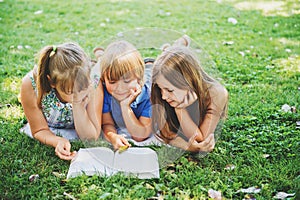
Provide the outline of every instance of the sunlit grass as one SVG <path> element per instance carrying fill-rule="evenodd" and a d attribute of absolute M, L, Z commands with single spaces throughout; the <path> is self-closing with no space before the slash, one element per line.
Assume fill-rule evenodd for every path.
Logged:
<path fill-rule="evenodd" d="M 298 55 L 294 55 L 296 56 L 291 56 L 286 59 L 278 59 L 273 61 L 274 64 L 279 67 L 280 70 L 277 71 L 279 71 L 287 73 L 296 73 L 296 77 L 297 75 L 299 79 L 300 77 L 300 56 Z"/>
<path fill-rule="evenodd" d="M 278 41 L 284 45 L 286 45 L 295 46 L 296 48 L 300 47 L 300 41 L 290 39 L 286 38 L 278 38 Z"/>
<path fill-rule="evenodd" d="M 299 11 L 300 5 L 298 0 L 275 1 L 267 0 L 219 0 L 141 1 L 137 0 L 119 1 L 115 0 L 107 1 L 62 1 L 54 0 L 43 3 L 39 0 L 25 1 L 5 0 L 0 2 L 0 87 L 1 91 L 0 96 L 0 199 L 64 199 L 69 198 L 88 199 L 209 199 L 208 190 L 213 189 L 221 192 L 224 199 L 246 199 L 252 197 L 258 200 L 271 199 L 279 192 L 296 193 L 300 190 L 299 168 L 300 160 L 298 149 L 300 144 L 299 131 L 295 123 L 300 120 L 299 48 Z M 34 57 L 43 46 L 73 41 L 81 45 L 88 55 L 93 56 L 92 49 L 96 46 L 109 43 L 112 37 L 119 36 L 134 41 L 144 57 L 156 57 L 162 44 L 172 42 L 183 34 L 189 35 L 193 41 L 191 45 L 200 55 L 200 48 L 210 53 L 204 63 L 206 71 L 221 80 L 229 92 L 229 104 L 228 117 L 223 127 L 214 151 L 203 158 L 190 154 L 185 154 L 160 170 L 161 178 L 156 180 L 140 180 L 119 175 L 108 177 L 81 177 L 65 180 L 70 163 L 59 159 L 55 154 L 54 148 L 42 144 L 18 132 L 25 118 L 20 104 L 17 99 L 22 77 L 31 70 L 35 63 Z M 100 140 L 90 143 L 72 142 L 72 150 L 103 145 Z M 258 194 L 243 194 L 238 190 L 253 186 L 263 189 Z M 285 104 L 295 107 L 297 112 L 282 112 L 281 107 Z M 27 180 L 31 174 L 39 174 L 39 179 L 33 182 Z M 229 23 L 228 18 L 236 18 L 237 24 Z M 145 27 L 144 38 L 139 38 L 142 34 L 138 31 Z M 299 199 L 300 194 L 295 194 L 290 200 Z M 61 174 L 58 178 L 53 172 Z M 235 167 L 228 169 L 230 165 Z"/>
<path fill-rule="evenodd" d="M 235 8 L 242 10 L 257 10 L 261 11 L 264 16 L 283 16 L 288 17 L 288 16 L 300 14 L 300 8 L 299 3 L 298 1 L 298 6 L 296 2 L 292 4 L 292 6 L 286 1 L 273 1 L 267 0 L 269 1 L 256 1 L 250 2 L 252 1 L 247 1 L 241 2 L 234 4 Z"/>
<path fill-rule="evenodd" d="M 4 104 L 6 105 L 0 105 L 0 118 L 5 119 L 8 121 L 17 121 L 24 117 L 24 113 L 22 108 L 19 106 L 17 106 L 9 104 Z"/>
<path fill-rule="evenodd" d="M 8 77 L 6 78 L 5 78 L 1 84 L 1 87 L 2 91 L 10 92 L 11 93 L 15 94 L 19 94 L 20 90 L 21 83 L 21 79 L 18 77 Z"/>

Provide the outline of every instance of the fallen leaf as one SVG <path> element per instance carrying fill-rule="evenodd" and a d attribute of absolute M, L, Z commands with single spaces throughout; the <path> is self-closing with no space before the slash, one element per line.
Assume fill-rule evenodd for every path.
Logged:
<path fill-rule="evenodd" d="M 29 181 L 32 182 L 38 179 L 39 177 L 39 175 L 37 174 L 33 174 L 29 176 Z"/>
<path fill-rule="evenodd" d="M 54 176 L 58 177 L 59 178 L 63 178 L 64 176 L 64 174 L 56 172 L 52 172 Z"/>
<path fill-rule="evenodd" d="M 285 105 L 282 105 L 281 110 L 284 112 L 290 112 L 291 111 L 291 107 L 287 104 L 283 104 Z"/>
<path fill-rule="evenodd" d="M 262 158 L 263 156 L 263 158 L 267 158 L 271 155 L 267 154 L 263 154 Z"/>
<path fill-rule="evenodd" d="M 235 169 L 236 166 L 232 164 L 227 164 L 224 169 L 227 170 L 231 170 Z"/>
<path fill-rule="evenodd" d="M 222 200 L 221 192 L 220 191 L 212 190 L 214 189 L 209 189 L 208 192 L 208 196 L 213 199 L 216 200 Z"/>
<path fill-rule="evenodd" d="M 229 19 L 228 17 L 228 22 L 234 24 L 234 25 L 238 23 L 238 21 L 234 18 L 230 17 Z"/>
<path fill-rule="evenodd" d="M 296 113 L 297 111 L 295 106 L 291 106 L 291 111 L 292 113 Z"/>
<path fill-rule="evenodd" d="M 256 199 L 253 195 L 249 194 L 247 194 L 245 195 L 243 200 L 256 200 Z"/>
<path fill-rule="evenodd" d="M 241 51 L 237 52 L 244 57 L 245 55 L 245 53 Z"/>
<path fill-rule="evenodd" d="M 153 190 L 155 188 L 153 186 L 148 183 L 146 183 L 145 187 L 146 185 L 146 189 L 150 189 Z"/>
<path fill-rule="evenodd" d="M 288 197 L 291 197 L 295 195 L 295 193 L 290 193 L 290 194 L 283 192 L 279 192 L 272 198 L 279 199 L 284 199 Z"/>
<path fill-rule="evenodd" d="M 43 13 L 43 10 L 39 10 L 33 13 L 36 15 L 38 15 Z"/>
<path fill-rule="evenodd" d="M 291 53 L 293 51 L 290 49 L 286 49 L 284 50 L 288 53 Z"/>
<path fill-rule="evenodd" d="M 66 192 L 62 193 L 67 197 L 73 200 L 76 200 L 76 198 L 70 194 L 69 194 Z"/>
<path fill-rule="evenodd" d="M 236 192 L 249 193 L 258 193 L 262 190 L 260 188 L 254 187 L 250 187 L 245 189 L 243 188 L 241 189 Z"/>
<path fill-rule="evenodd" d="M 122 153 L 128 149 L 130 147 L 127 145 L 123 146 L 121 146 L 118 151 L 120 153 Z"/>
<path fill-rule="evenodd" d="M 234 44 L 234 41 L 225 41 L 224 40 L 223 45 L 230 45 Z"/>

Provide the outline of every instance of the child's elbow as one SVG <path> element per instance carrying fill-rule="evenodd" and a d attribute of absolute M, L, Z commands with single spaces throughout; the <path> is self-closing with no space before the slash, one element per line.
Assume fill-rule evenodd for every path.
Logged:
<path fill-rule="evenodd" d="M 132 139 L 136 141 L 137 142 L 142 142 L 149 138 L 151 135 L 151 131 L 150 133 L 144 136 L 140 137 L 132 136 Z"/>

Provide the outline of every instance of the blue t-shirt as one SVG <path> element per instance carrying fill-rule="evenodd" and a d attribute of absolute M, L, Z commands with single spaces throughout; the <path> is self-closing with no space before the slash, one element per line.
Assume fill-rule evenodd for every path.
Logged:
<path fill-rule="evenodd" d="M 103 84 L 104 92 L 103 113 L 107 113 L 110 112 L 114 121 L 118 134 L 124 134 L 130 138 L 132 138 L 131 137 L 126 128 L 126 126 L 121 112 L 121 108 L 119 102 L 110 94 L 108 92 L 106 88 L 105 84 Z M 131 108 L 137 118 L 137 119 L 142 116 L 150 118 L 152 114 L 150 98 L 150 89 L 148 84 L 144 84 L 144 85 L 141 92 L 136 98 L 130 105 Z"/>

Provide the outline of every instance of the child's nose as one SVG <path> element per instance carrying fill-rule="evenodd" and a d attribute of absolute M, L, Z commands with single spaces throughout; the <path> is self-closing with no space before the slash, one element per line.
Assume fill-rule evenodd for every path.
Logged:
<path fill-rule="evenodd" d="M 167 93 L 163 90 L 161 90 L 162 99 L 165 100 L 168 98 Z"/>

